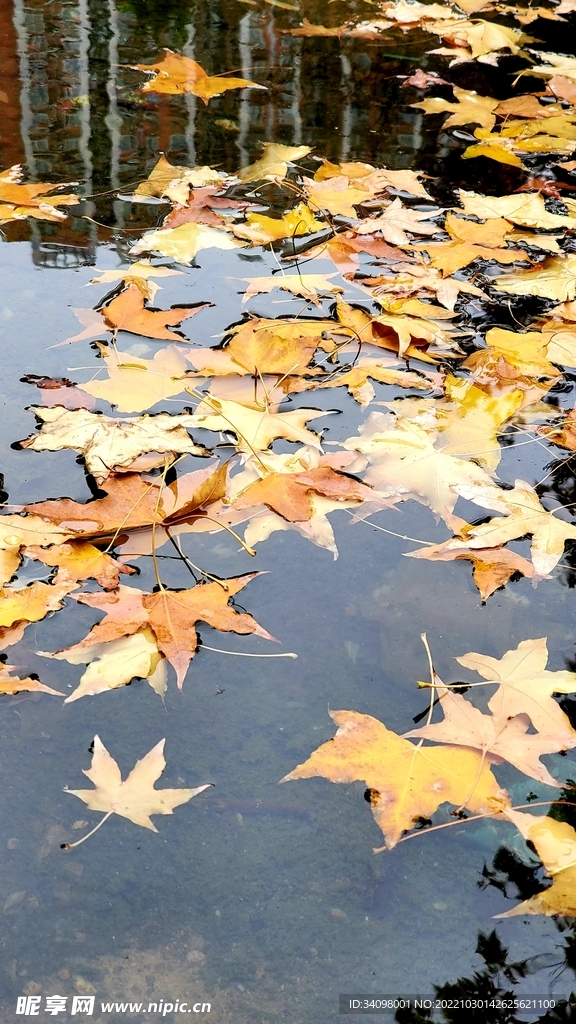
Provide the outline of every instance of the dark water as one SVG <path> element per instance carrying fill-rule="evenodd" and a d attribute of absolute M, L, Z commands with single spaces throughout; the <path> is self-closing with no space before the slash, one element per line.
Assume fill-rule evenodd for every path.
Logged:
<path fill-rule="evenodd" d="M 270 571 L 245 591 L 241 602 L 298 660 L 233 658 L 205 651 L 198 653 L 181 694 L 171 682 L 164 709 L 145 681 L 64 707 L 49 696 L 4 698 L 0 710 L 0 806 L 2 866 L 0 877 L 0 1019 L 12 1023 L 18 995 L 71 996 L 96 994 L 95 1021 L 156 1020 L 160 1014 L 100 1013 L 104 1000 L 211 1002 L 210 1019 L 221 1024 L 323 1024 L 337 1019 L 339 992 L 433 993 L 433 987 L 523 962 L 506 983 L 516 994 L 563 995 L 573 986 L 574 932 L 546 918 L 491 919 L 540 887 L 543 871 L 507 825 L 493 822 L 424 835 L 376 857 L 371 850 L 382 842 L 359 785 L 339 788 L 319 779 L 278 787 L 277 781 L 333 733 L 327 707 L 366 711 L 402 732 L 421 708 L 414 683 L 428 671 L 419 633 L 427 631 L 439 675 L 456 680 L 454 657 L 474 649 L 498 657 L 523 639 L 548 635 L 552 669 L 562 668 L 575 657 L 571 555 L 536 592 L 523 578 L 481 605 L 467 564 L 414 562 L 401 555 L 415 546 L 340 513 L 331 516 L 340 552 L 338 562 L 294 533 L 275 533 L 259 550 L 256 567 Z M 521 181 L 521 172 L 485 161 L 460 162 L 463 145 L 438 132 L 439 122 L 405 106 L 421 94 L 401 89 L 398 77 L 420 66 L 446 74 L 446 62 L 424 54 L 434 38 L 416 31 L 403 35 L 391 30 L 386 43 L 291 38 L 280 31 L 299 22 L 299 13 L 225 0 L 220 3 L 0 0 L 1 166 L 24 162 L 29 180 L 78 181 L 86 200 L 63 225 L 34 222 L 7 225 L 1 249 L 3 483 L 13 504 L 60 496 L 88 500 L 84 471 L 72 451 L 38 455 L 9 447 L 32 431 L 36 391 L 19 379 L 29 372 L 88 380 L 95 369 L 90 347 L 50 348 L 77 329 L 71 307 L 90 306 L 102 298 L 98 287 L 83 290 L 98 269 L 118 266 L 142 229 L 158 222 L 167 208 L 131 205 L 113 195 L 145 177 L 163 150 L 173 163 L 217 165 L 230 172 L 257 158 L 260 141 L 308 145 L 332 160 L 356 159 L 443 176 L 430 185 L 437 199 L 450 203 L 455 184 L 508 192 Z M 158 836 L 117 817 L 76 853 L 62 853 L 76 819 L 95 821 L 94 814 L 61 790 L 81 787 L 93 734 L 98 733 L 125 772 L 164 735 L 167 739 L 164 785 L 217 785 L 169 818 L 157 818 Z M 240 316 L 239 279 L 254 271 L 241 255 L 206 250 L 184 277 L 165 280 L 160 303 L 215 302 L 184 334 L 206 345 Z M 239 68 L 269 91 L 231 92 L 210 102 L 139 94 L 141 77 L 126 65 L 156 59 L 164 46 L 186 53 L 212 73 Z M 28 628 L 21 643 L 8 651 L 10 662 L 61 690 L 77 683 L 79 668 L 37 656 L 82 639 L 94 620 L 91 610 L 68 600 L 64 611 Z M 253 561 L 224 534 L 194 537 L 193 560 L 221 576 L 253 570 Z M 498 70 L 471 63 L 447 73 L 454 83 L 505 97 L 518 61 L 505 59 Z M 375 521 L 388 529 L 425 541 L 444 540 L 445 532 L 422 507 L 409 503 Z M 501 479 L 542 479 L 550 456 L 542 446 L 510 447 L 504 450 Z M 320 422 L 329 441 L 347 438 L 361 420 L 360 408 L 338 390 L 321 404 L 342 414 Z M 203 642 L 217 648 L 265 653 L 265 642 L 201 628 Z M 312 22 L 338 24 L 367 5 L 315 4 L 303 11 Z M 549 477 L 551 492 L 573 501 L 574 478 L 566 467 Z M 265 295 L 249 308 L 270 315 L 297 311 L 297 299 L 278 304 Z M 560 26 L 537 22 L 547 50 L 566 47 Z M 167 586 L 190 585 L 180 561 L 163 563 Z M 525 801 L 530 786 L 502 772 L 516 802 Z M 156 582 L 144 558 L 137 585 L 145 590 Z M 480 939 L 494 928 L 507 954 Z M 258 251 L 257 272 L 275 266 L 271 255 Z M 155 346 L 132 339 L 132 351 L 151 355 Z M 33 562 L 20 578 L 39 578 L 43 567 Z M 390 400 L 397 392 L 376 384 L 377 400 Z M 562 763 L 565 776 L 576 776 L 570 753 Z"/>

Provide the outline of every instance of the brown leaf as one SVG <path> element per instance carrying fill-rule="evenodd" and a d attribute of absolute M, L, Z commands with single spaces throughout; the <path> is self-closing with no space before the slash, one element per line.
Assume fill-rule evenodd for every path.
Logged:
<path fill-rule="evenodd" d="M 112 641 L 131 635 L 148 626 L 154 634 L 159 651 L 173 666 L 177 674 L 178 686 L 182 687 L 188 667 L 198 648 L 198 638 L 195 625 L 200 620 L 221 631 L 231 631 L 241 634 L 254 634 L 269 640 L 275 639 L 247 613 L 237 613 L 228 603 L 230 599 L 261 573 L 257 572 L 224 580 L 220 583 L 199 584 L 189 590 L 177 591 L 163 589 L 157 593 L 147 594 L 139 590 L 122 586 L 111 594 L 80 594 L 76 598 L 83 603 L 106 612 L 105 618 L 95 626 L 81 642 L 57 654 L 65 658 L 93 645 Z"/>
<path fill-rule="evenodd" d="M 202 510 L 212 501 L 225 494 L 225 465 L 216 467 L 214 462 L 208 467 L 182 476 L 168 486 L 163 485 L 160 478 L 146 480 L 139 474 L 110 475 L 101 488 L 107 492 L 106 497 L 82 503 L 67 499 L 54 499 L 26 506 L 25 510 L 56 524 L 66 524 L 61 529 L 69 531 L 65 536 L 102 537 L 124 533 L 164 522 L 169 525 L 191 516 L 195 511 Z"/>
<path fill-rule="evenodd" d="M 175 340 L 174 332 L 168 330 L 168 326 L 176 326 L 201 310 L 209 307 L 211 303 L 200 303 L 193 308 L 181 307 L 174 307 L 166 311 L 151 311 L 145 307 L 145 300 L 139 288 L 130 284 L 119 296 L 102 308 L 101 312 L 110 328 L 161 340 Z"/>
<path fill-rule="evenodd" d="M 435 72 L 425 72 L 419 68 L 416 72 L 406 78 L 402 83 L 402 87 L 406 87 L 410 86 L 421 89 L 424 89 L 431 85 L 450 85 L 452 84 L 443 79 Z"/>
<path fill-rule="evenodd" d="M 216 228 L 222 228 L 225 224 L 224 219 L 214 211 L 218 209 L 234 209 L 243 210 L 251 205 L 247 200 L 240 201 L 225 196 L 217 195 L 219 188 L 212 186 L 201 188 L 193 188 L 185 205 L 176 205 L 166 218 L 162 227 L 167 228 L 174 228 L 189 222 L 200 223 Z"/>
<path fill-rule="evenodd" d="M 314 493 L 336 500 L 360 502 L 374 497 L 373 490 L 350 477 L 324 466 L 320 466 L 305 473 L 271 473 L 260 480 L 252 484 L 234 500 L 233 506 L 238 509 L 247 508 L 260 504 L 264 504 L 289 522 L 302 522 L 312 519 L 314 508 L 309 494 Z"/>
<path fill-rule="evenodd" d="M 405 552 L 406 557 L 422 558 L 446 561 L 467 559 L 473 563 L 473 576 L 483 602 L 497 590 L 505 585 L 517 571 L 530 579 L 534 577 L 533 564 L 514 551 L 503 547 L 470 550 L 464 541 L 459 548 L 457 540 L 421 548 L 412 552 Z"/>

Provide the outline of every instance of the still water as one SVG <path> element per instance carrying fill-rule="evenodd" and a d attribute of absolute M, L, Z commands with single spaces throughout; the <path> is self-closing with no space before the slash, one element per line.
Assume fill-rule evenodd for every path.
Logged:
<path fill-rule="evenodd" d="M 382 842 L 360 785 L 334 786 L 320 779 L 278 786 L 278 781 L 334 733 L 327 709 L 350 708 L 373 715 L 402 733 L 421 710 L 414 681 L 425 677 L 428 663 L 418 635 L 426 630 L 439 674 L 456 681 L 454 657 L 474 650 L 498 657 L 525 638 L 548 635 L 552 670 L 575 660 L 573 574 L 563 566 L 536 591 L 524 577 L 481 605 L 467 564 L 414 562 L 402 556 L 414 546 L 340 512 L 332 516 L 340 556 L 338 561 L 292 532 L 275 534 L 259 550 L 256 568 L 267 570 L 242 597 L 245 608 L 299 660 L 235 658 L 200 650 L 180 694 L 171 682 L 164 708 L 145 681 L 64 707 L 47 695 L 4 697 L 0 708 L 0 880 L 0 1020 L 12 1024 L 19 995 L 67 996 L 66 1011 L 46 1019 L 69 1020 L 73 995 L 96 995 L 94 1021 L 158 1020 L 158 1013 L 101 1011 L 103 1001 L 210 1003 L 213 1024 L 325 1024 L 338 1019 L 338 993 L 433 993 L 435 987 L 517 964 L 505 983 L 515 994 L 566 995 L 572 986 L 576 939 L 570 923 L 535 917 L 491 920 L 540 885 L 543 870 L 508 826 L 495 821 L 424 835 L 376 857 L 371 850 Z M 485 161 L 459 162 L 460 146 L 438 131 L 437 121 L 405 106 L 421 96 L 400 88 L 400 76 L 419 66 L 446 74 L 445 62 L 425 55 L 431 36 L 390 32 L 388 43 L 295 38 L 281 33 L 305 15 L 315 23 L 338 24 L 362 6 L 310 2 L 300 13 L 230 0 L 201 3 L 115 0 L 0 0 L 1 168 L 23 162 L 29 181 L 78 181 L 85 201 L 63 225 L 24 221 L 6 226 L 1 247 L 2 404 L 0 410 L 6 500 L 16 505 L 61 496 L 88 500 L 84 471 L 71 451 L 38 455 L 9 447 L 32 432 L 35 389 L 20 380 L 27 373 L 90 379 L 93 355 L 86 347 L 51 348 L 78 329 L 72 309 L 98 302 L 98 288 L 84 289 L 98 270 L 119 266 L 133 241 L 166 211 L 118 199 L 149 174 L 161 151 L 177 164 L 210 164 L 231 172 L 257 158 L 261 141 L 310 145 L 322 156 L 443 174 L 430 186 L 437 200 L 451 202 L 455 185 L 507 189 L 515 170 Z M 168 762 L 162 786 L 216 785 L 170 818 L 156 818 L 157 836 L 116 816 L 87 844 L 69 854 L 59 847 L 76 837 L 73 822 L 96 817 L 62 789 L 81 787 L 93 734 L 98 733 L 125 773 L 164 735 Z M 214 301 L 187 335 L 208 345 L 240 317 L 240 278 L 276 266 L 270 253 L 237 254 L 206 250 L 184 277 L 163 281 L 162 303 Z M 164 46 L 197 59 L 210 72 L 237 69 L 269 89 L 229 93 L 212 101 L 141 95 L 141 77 L 127 65 L 157 60 Z M 80 640 L 95 620 L 90 609 L 67 600 L 65 611 L 27 628 L 22 642 L 8 650 L 10 663 L 62 691 L 78 681 L 78 668 L 38 656 Z M 194 537 L 194 561 L 223 576 L 239 575 L 256 566 L 228 535 Z M 445 539 L 430 512 L 410 502 L 374 522 L 425 542 Z M 449 73 L 457 84 L 506 96 L 516 61 L 507 58 L 499 69 L 466 65 Z M 542 479 L 551 456 L 543 446 L 505 448 L 501 478 Z M 321 404 L 341 414 L 320 422 L 329 441 L 349 437 L 360 421 L 359 407 L 338 390 Z M 231 651 L 265 652 L 265 642 L 200 628 L 204 643 Z M 249 307 L 266 316 L 298 311 L 264 295 Z M 164 562 L 169 586 L 191 585 L 180 561 Z M 564 470 L 548 479 L 566 504 L 573 481 Z M 517 803 L 526 799 L 529 787 L 511 771 L 507 782 Z M 561 49 L 561 26 L 545 25 L 547 49 Z M 137 586 L 154 587 L 154 575 L 142 558 Z M 43 566 L 32 562 L 20 579 L 42 578 Z M 377 400 L 391 400 L 397 391 L 376 384 Z M 563 761 L 564 777 L 576 776 L 570 753 Z M 484 940 L 494 927 L 505 952 Z M 151 355 L 155 347 L 140 341 L 132 351 Z M 183 1019 L 171 1010 L 163 1020 Z"/>

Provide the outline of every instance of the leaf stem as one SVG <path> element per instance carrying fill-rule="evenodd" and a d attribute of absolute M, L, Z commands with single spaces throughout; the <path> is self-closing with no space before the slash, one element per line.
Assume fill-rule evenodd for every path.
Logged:
<path fill-rule="evenodd" d="M 74 843 L 66 843 L 61 845 L 61 849 L 72 849 L 77 847 L 83 843 L 93 835 L 107 820 L 114 812 L 109 810 L 94 828 L 81 839 Z"/>

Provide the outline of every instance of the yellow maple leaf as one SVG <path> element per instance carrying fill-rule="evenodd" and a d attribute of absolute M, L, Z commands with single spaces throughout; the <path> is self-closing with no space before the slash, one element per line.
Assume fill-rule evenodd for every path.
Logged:
<path fill-rule="evenodd" d="M 261 158 L 253 164 L 243 168 L 236 173 L 244 184 L 268 178 L 283 178 L 287 175 L 288 164 L 295 162 L 310 153 L 310 146 L 289 146 L 276 143 L 262 143 L 263 154 Z"/>
<path fill-rule="evenodd" d="M 209 185 L 224 185 L 227 176 L 223 173 L 206 166 L 192 168 L 184 166 L 172 165 L 162 153 L 146 181 L 140 182 L 131 198 L 137 201 L 139 197 L 143 198 L 152 197 L 165 197 L 176 203 L 183 204 L 188 202 L 191 187 L 197 188 Z"/>
<path fill-rule="evenodd" d="M 304 427 L 308 421 L 327 415 L 325 411 L 314 409 L 298 409 L 287 412 L 273 412 L 248 408 L 234 401 L 207 397 L 196 410 L 192 417 L 187 417 L 190 426 L 216 431 L 225 431 L 234 433 L 237 438 L 237 446 L 239 450 L 252 453 L 267 449 L 274 439 L 281 437 L 319 448 L 321 443 L 318 435 Z"/>
<path fill-rule="evenodd" d="M 196 223 L 190 222 L 174 228 L 163 228 L 146 232 L 139 241 L 131 247 L 130 253 L 137 254 L 154 251 L 160 252 L 162 255 L 173 258 L 181 264 L 190 264 L 199 251 L 208 248 L 231 249 L 242 247 L 245 243 L 234 238 L 227 231 Z"/>
<path fill-rule="evenodd" d="M 141 92 L 156 92 L 177 95 L 192 94 L 202 99 L 204 103 L 230 89 L 242 89 L 249 88 L 266 89 L 266 87 L 249 80 L 238 78 L 225 78 L 221 76 L 209 76 L 197 62 L 187 57 L 165 48 L 165 55 L 161 62 L 148 65 L 130 65 L 133 69 L 154 74 L 154 78 L 141 87 Z"/>
<path fill-rule="evenodd" d="M 243 278 L 248 284 L 242 300 L 242 305 L 251 297 L 260 293 L 269 292 L 274 288 L 279 288 L 296 296 L 300 296 L 320 306 L 319 295 L 335 295 L 344 291 L 343 287 L 332 282 L 333 274 L 327 276 L 319 274 L 288 274 L 282 273 L 281 275 L 253 278 Z"/>
<path fill-rule="evenodd" d="M 309 201 L 313 207 L 321 211 L 327 211 L 334 216 L 342 216 L 357 219 L 356 207 L 371 198 L 373 194 L 370 190 L 351 184 L 348 177 L 342 175 L 319 182 L 315 182 L 309 179 L 305 179 L 305 186 Z"/>
<path fill-rule="evenodd" d="M 494 286 L 497 290 L 511 294 L 532 295 L 554 299 L 560 302 L 574 299 L 576 295 L 576 254 L 568 253 L 560 256 L 552 256 L 547 259 L 539 266 L 513 274 L 500 276 Z"/>
<path fill-rule="evenodd" d="M 102 398 L 116 406 L 119 412 L 138 412 L 148 410 L 160 401 L 181 393 L 185 388 L 185 377 L 188 371 L 188 365 L 184 352 L 173 344 L 157 352 L 152 359 L 141 358 L 115 348 L 99 345 L 101 355 L 105 362 L 108 375 L 107 379 L 96 379 L 79 386 L 80 390 L 92 395 L 96 398 Z"/>
<path fill-rule="evenodd" d="M 444 122 L 443 129 L 456 125 L 477 124 L 489 129 L 494 125 L 496 119 L 494 111 L 498 105 L 499 101 L 491 97 L 481 96 L 474 90 L 467 90 L 454 85 L 453 89 L 457 102 L 451 102 L 439 97 L 426 98 L 422 102 L 411 104 L 412 107 L 423 109 L 427 114 L 435 113 L 451 112 L 450 117 Z"/>
<path fill-rule="evenodd" d="M 315 750 L 309 759 L 284 777 L 281 782 L 320 776 L 332 782 L 348 784 L 361 779 L 370 791 L 370 803 L 375 820 L 384 834 L 387 848 L 392 850 L 404 831 L 411 830 L 419 817 L 429 818 L 443 803 L 462 804 L 474 813 L 495 814 L 509 803 L 507 794 L 501 789 L 481 755 L 471 750 L 459 750 L 453 747 L 419 748 L 390 730 L 376 718 L 353 711 L 328 712 L 338 727 L 335 737 Z"/>
<path fill-rule="evenodd" d="M 305 203 L 301 203 L 292 210 L 285 214 L 280 218 L 273 218 L 260 214 L 248 213 L 244 223 L 232 225 L 232 230 L 237 237 L 250 240 L 255 244 L 267 244 L 268 242 L 319 231 L 326 226 L 324 222 L 316 220 L 313 212 Z"/>
<path fill-rule="evenodd" d="M 553 882 L 552 886 L 522 902 L 509 911 L 494 916 L 498 918 L 505 918 L 528 914 L 563 915 L 573 917 L 576 913 L 576 833 L 573 827 L 566 822 L 555 820 L 549 816 L 535 815 L 510 808 L 505 810 L 505 815 L 535 848 Z"/>
<path fill-rule="evenodd" d="M 162 266 L 153 266 L 150 261 L 145 259 L 128 265 L 123 268 L 113 269 L 99 272 L 101 276 L 91 280 L 88 284 L 105 284 L 123 281 L 127 284 L 134 284 L 149 301 L 153 300 L 156 293 L 161 287 L 149 279 L 156 276 L 160 278 L 184 274 L 182 272 Z"/>

